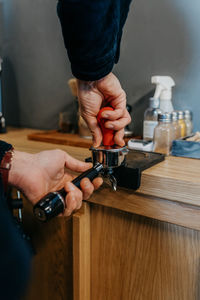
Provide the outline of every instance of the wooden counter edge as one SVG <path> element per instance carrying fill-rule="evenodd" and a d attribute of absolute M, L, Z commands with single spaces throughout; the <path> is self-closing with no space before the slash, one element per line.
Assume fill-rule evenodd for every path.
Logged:
<path fill-rule="evenodd" d="M 89 201 L 103 205 L 119 209 L 125 211 L 135 213 L 184 226 L 196 229 L 200 229 L 199 221 L 200 193 L 199 183 L 185 180 L 183 175 L 181 179 L 168 178 L 160 176 L 155 176 L 148 171 L 148 174 L 142 174 L 141 182 L 141 186 L 137 192 L 128 191 L 128 192 L 123 189 L 119 189 L 113 198 L 113 193 L 110 189 L 96 192 Z M 33 153 L 46 149 L 55 149 L 59 146 L 59 147 L 80 159 L 84 159 L 88 152 L 87 149 L 83 149 L 65 146 L 60 147 L 59 145 L 30 141 L 27 139 L 27 135 L 34 131 L 31 129 L 12 129 L 6 134 L 1 136 L 1 138 L 16 145 L 16 149 Z"/>
<path fill-rule="evenodd" d="M 109 187 L 104 187 L 97 192 L 87 201 L 91 203 L 97 204 L 127 212 L 155 219 L 182 226 L 193 229 L 200 230 L 200 207 L 192 205 L 174 201 L 164 199 L 147 195 L 143 195 L 139 193 L 135 192 L 130 193 L 130 191 L 123 189 L 121 189 L 116 192 L 112 192 Z"/>
<path fill-rule="evenodd" d="M 190 181 L 177 179 L 175 180 L 172 178 L 168 178 L 160 176 L 156 176 L 152 174 L 142 174 L 141 180 L 141 184 L 137 192 L 142 194 L 147 195 L 153 196 L 168 200 L 175 201 L 186 204 L 188 204 L 200 207 L 200 186 L 198 183 Z"/>

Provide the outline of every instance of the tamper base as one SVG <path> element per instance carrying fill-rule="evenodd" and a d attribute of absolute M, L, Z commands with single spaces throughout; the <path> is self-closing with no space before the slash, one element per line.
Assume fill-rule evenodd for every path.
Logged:
<path fill-rule="evenodd" d="M 128 149 L 125 147 L 110 147 L 102 146 L 97 148 L 91 147 L 90 149 L 92 152 L 92 158 L 93 164 L 100 163 L 103 165 L 104 169 L 111 168 L 119 167 L 122 163 L 124 160 L 125 156 L 128 152 Z"/>

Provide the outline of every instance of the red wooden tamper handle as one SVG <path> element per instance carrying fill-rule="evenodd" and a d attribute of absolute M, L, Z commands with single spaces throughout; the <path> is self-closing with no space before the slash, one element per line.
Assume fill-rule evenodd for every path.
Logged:
<path fill-rule="evenodd" d="M 113 146 L 115 144 L 114 139 L 114 130 L 112 129 L 105 128 L 104 125 L 107 120 L 101 116 L 102 112 L 110 110 L 115 110 L 111 107 L 103 107 L 99 112 L 97 116 L 97 120 L 101 129 L 103 137 L 103 145 L 106 146 Z"/>

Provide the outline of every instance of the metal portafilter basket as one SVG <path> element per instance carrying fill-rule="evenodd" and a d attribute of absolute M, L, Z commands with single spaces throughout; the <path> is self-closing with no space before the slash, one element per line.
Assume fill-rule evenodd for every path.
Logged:
<path fill-rule="evenodd" d="M 103 177 L 107 177 L 110 181 L 112 185 L 113 190 L 116 191 L 117 187 L 117 182 L 113 174 L 113 169 L 120 166 L 124 161 L 125 157 L 125 156 L 128 152 L 127 148 L 125 147 L 113 147 L 109 149 L 109 147 L 102 146 L 98 148 L 91 147 L 90 149 L 92 152 L 92 160 L 94 165 L 97 163 L 101 163 L 103 166 Z"/>
<path fill-rule="evenodd" d="M 101 128 L 103 136 L 103 146 L 97 148 L 91 147 L 93 167 L 80 175 L 71 182 L 79 188 L 80 188 L 80 183 L 82 179 L 86 177 L 92 180 L 100 175 L 109 179 L 111 183 L 114 191 L 117 187 L 117 182 L 113 174 L 113 168 L 119 167 L 123 162 L 128 151 L 126 147 L 118 147 L 114 145 L 114 141 L 113 139 L 114 135 L 114 131 L 104 127 L 105 119 L 101 118 L 101 113 L 105 110 L 114 110 L 110 107 L 106 107 L 101 109 L 97 117 L 97 119 Z M 44 197 L 33 207 L 33 211 L 36 218 L 41 221 L 45 222 L 49 220 L 63 212 L 65 208 L 65 198 L 67 193 L 64 188 L 60 190 L 49 194 Z"/>

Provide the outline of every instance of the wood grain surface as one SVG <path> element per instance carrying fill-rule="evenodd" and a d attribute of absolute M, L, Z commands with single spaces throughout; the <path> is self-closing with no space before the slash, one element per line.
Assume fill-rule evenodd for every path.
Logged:
<path fill-rule="evenodd" d="M 187 204 L 192 205 L 191 209 L 197 209 L 196 221 L 198 217 L 198 210 L 200 206 L 200 160 L 185 158 L 167 157 L 165 161 L 158 164 L 142 172 L 141 185 L 137 191 L 139 195 L 149 196 L 174 201 L 181 204 Z M 59 148 L 67 152 L 78 159 L 83 160 L 91 155 L 89 149 L 47 143 L 41 142 L 31 141 L 26 138 L 31 133 L 35 132 L 35 130 L 29 129 L 10 129 L 7 134 L 1 134 L 0 137 L 1 138 L 14 145 L 17 150 L 33 153 L 41 151 Z M 110 190 L 106 192 L 108 196 L 104 197 L 105 193 L 101 190 L 101 198 L 104 202 L 115 203 L 115 198 L 118 199 L 120 197 L 125 200 L 128 196 L 128 201 L 134 203 L 135 195 L 132 191 L 126 192 L 122 189 L 118 189 L 117 193 L 115 194 Z M 91 199 L 91 201 L 95 201 L 95 199 L 99 199 L 99 191 L 97 191 Z M 151 217 L 159 218 L 155 208 L 155 214 L 151 213 Z M 127 210 L 126 204 L 120 206 L 120 210 Z M 150 211 L 148 209 L 144 209 L 142 213 Z M 165 205 L 171 205 L 171 202 L 166 202 Z M 149 208 L 152 204 L 152 201 L 149 202 Z M 170 206 L 168 211 L 173 210 Z M 148 200 L 146 200 L 146 207 L 148 204 Z M 134 212 L 139 213 L 139 209 Z M 192 214 L 192 210 L 188 210 L 191 214 Z M 172 222 L 171 218 L 169 218 L 169 222 Z M 195 226 L 199 227 L 198 222 Z M 173 207 L 177 207 L 176 203 Z M 164 214 L 166 218 L 168 214 Z M 132 209 L 135 208 L 133 204 Z M 178 215 L 178 210 L 176 210 L 176 211 Z M 149 212 L 147 216 L 150 216 Z"/>
<path fill-rule="evenodd" d="M 54 144 L 58 144 L 72 146 L 87 148 L 90 148 L 92 145 L 92 139 L 81 138 L 78 134 L 74 134 L 64 133 L 54 130 L 50 130 L 48 131 L 38 132 L 32 133 L 28 135 L 28 139 L 36 141 L 46 142 Z"/>
<path fill-rule="evenodd" d="M 167 157 L 165 161 L 146 170 L 142 174 L 141 185 L 138 192 L 149 195 L 171 200 L 178 201 L 185 203 L 197 205 L 199 206 L 200 202 L 200 160 L 188 158 L 183 158 L 175 157 Z"/>
<path fill-rule="evenodd" d="M 74 296 L 73 300 L 90 300 L 90 287 L 91 283 L 90 268 L 90 260 L 91 256 L 90 249 L 90 206 L 85 201 L 80 211 L 73 215 L 73 267 L 74 289 Z"/>
<path fill-rule="evenodd" d="M 26 294 L 25 300 L 64 300 L 73 300 L 73 259 L 72 236 L 72 218 L 64 218 L 58 217 L 52 220 L 48 223 L 41 223 L 34 218 L 32 212 L 32 207 L 29 203 L 24 201 L 24 207 L 25 205 L 23 216 L 24 216 L 23 225 L 25 232 L 27 232 L 31 238 L 35 254 L 33 258 L 32 269 L 32 276 L 27 293 Z"/>
<path fill-rule="evenodd" d="M 36 132 L 40 133 L 42 131 L 40 130 L 37 131 L 32 129 L 14 128 L 8 128 L 8 133 L 4 134 L 0 134 L 0 139 L 12 144 L 15 148 L 15 149 L 19 151 L 23 151 L 31 153 L 35 153 L 46 150 L 59 149 L 66 151 L 71 155 L 72 155 L 78 159 L 84 160 L 87 157 L 91 155 L 91 154 L 88 148 L 81 148 L 63 145 L 40 142 L 29 140 L 28 137 L 31 133 Z"/>
<path fill-rule="evenodd" d="M 94 197 L 92 197 L 87 201 L 108 207 L 115 208 L 119 210 L 129 212 L 167 222 L 194 229 L 200 230 L 200 208 L 195 206 L 178 202 L 168 200 L 152 196 L 146 195 L 141 194 L 127 189 L 118 189 L 118 191 L 114 193 L 108 185 L 105 184 L 95 193 Z"/>
<path fill-rule="evenodd" d="M 91 290 L 92 300 L 108 300 L 112 299 L 117 300 L 200 300 L 200 275 L 199 271 L 200 263 L 200 232 L 182 227 L 142 217 L 108 208 L 92 205 L 91 208 L 91 234 L 92 238 L 91 251 L 91 273 L 92 281 Z"/>

